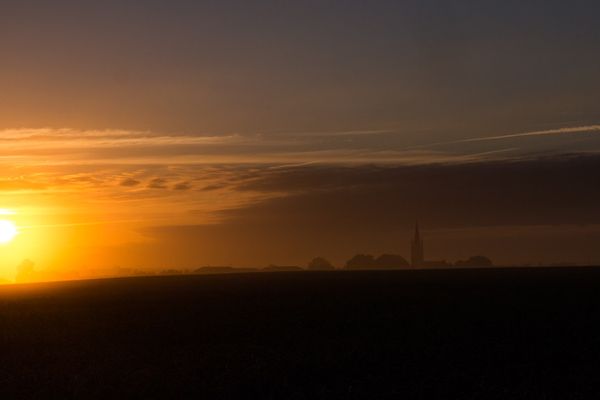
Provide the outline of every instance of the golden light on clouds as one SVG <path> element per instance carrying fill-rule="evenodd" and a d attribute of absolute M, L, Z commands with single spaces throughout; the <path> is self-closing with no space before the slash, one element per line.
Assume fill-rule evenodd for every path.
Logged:
<path fill-rule="evenodd" d="M 347 195 L 335 201 L 345 203 L 356 196 L 356 189 L 368 197 L 374 189 L 397 187 L 403 192 L 400 198 L 407 205 L 407 193 L 417 194 L 440 187 L 455 191 L 463 186 L 464 173 L 459 185 L 431 184 L 429 171 L 448 171 L 449 177 L 464 167 L 476 179 L 489 161 L 512 163 L 527 156 L 534 149 L 547 152 L 570 149 L 575 153 L 580 145 L 600 144 L 597 124 L 551 130 L 509 134 L 489 140 L 466 139 L 415 147 L 401 141 L 401 132 L 374 129 L 367 130 L 209 135 L 158 133 L 146 131 L 54 129 L 0 129 L 1 155 L 0 192 L 2 199 L 0 234 L 0 280 L 23 282 L 41 280 L 107 276 L 122 267 L 158 270 L 167 268 L 192 267 L 203 264 L 266 263 L 278 256 L 270 245 L 256 244 L 248 247 L 244 257 L 232 260 L 230 247 L 239 248 L 270 223 L 274 228 L 302 224 L 312 215 L 321 217 L 331 214 L 317 196 L 347 191 Z M 335 225 L 354 220 L 356 214 L 378 215 L 382 198 L 394 198 L 394 193 L 378 198 L 377 204 L 362 206 L 349 216 L 330 218 Z M 424 212 L 421 200 L 412 209 L 402 208 L 407 221 Z M 373 187 L 360 179 L 371 175 L 381 186 Z M 288 204 L 291 208 L 280 214 L 277 223 L 272 213 Z M 22 265 L 35 265 L 27 275 L 21 273 Z M 303 212 L 303 218 L 289 222 L 288 216 Z M 161 235 L 166 227 L 177 227 L 172 235 Z M 310 209 L 301 199 L 313 200 L 317 207 Z M 413 189 L 408 188 L 412 175 L 419 176 Z M 301 238 L 294 243 L 313 243 L 313 239 Z M 197 231 L 215 232 L 202 237 Z M 251 230 L 247 222 L 258 221 Z M 270 207 L 275 208 L 264 215 L 260 213 Z M 319 219 L 312 226 L 322 226 Z M 498 212 L 490 208 L 490 215 Z"/>

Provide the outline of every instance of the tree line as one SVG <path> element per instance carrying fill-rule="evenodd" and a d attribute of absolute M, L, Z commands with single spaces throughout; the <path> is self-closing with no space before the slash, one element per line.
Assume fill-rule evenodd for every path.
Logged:
<path fill-rule="evenodd" d="M 392 269 L 407 268 L 411 266 L 405 258 L 400 255 L 394 254 L 383 254 L 377 257 L 370 254 L 356 254 L 344 263 L 344 269 Z M 493 262 L 488 257 L 479 255 L 470 257 L 465 260 L 458 260 L 453 264 L 443 261 L 443 265 L 450 267 L 489 267 L 493 266 Z M 323 257 L 315 257 L 307 265 L 307 270 L 332 270 L 336 268 L 330 261 Z"/>

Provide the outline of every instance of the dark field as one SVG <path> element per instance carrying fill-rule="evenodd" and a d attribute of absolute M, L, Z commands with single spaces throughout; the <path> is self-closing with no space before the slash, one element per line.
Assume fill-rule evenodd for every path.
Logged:
<path fill-rule="evenodd" d="M 220 398 L 270 399 L 363 398 L 452 398 L 557 399 L 595 397 L 600 387 L 600 268 L 437 271 L 294 272 L 136 278 L 0 287 L 0 393 L 4 396 L 71 398 L 96 397 L 176 397 L 198 395 L 211 399 Z"/>

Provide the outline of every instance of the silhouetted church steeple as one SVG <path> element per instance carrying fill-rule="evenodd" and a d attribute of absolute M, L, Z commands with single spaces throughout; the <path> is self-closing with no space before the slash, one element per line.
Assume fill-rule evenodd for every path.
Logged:
<path fill-rule="evenodd" d="M 420 236 L 418 221 L 415 226 L 415 230 L 414 237 L 411 244 L 411 263 L 413 267 L 417 267 L 423 265 L 424 259 L 424 249 L 423 242 Z"/>

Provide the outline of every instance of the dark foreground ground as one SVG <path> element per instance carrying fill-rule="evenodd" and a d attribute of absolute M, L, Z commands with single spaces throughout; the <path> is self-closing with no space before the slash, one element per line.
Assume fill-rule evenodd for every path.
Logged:
<path fill-rule="evenodd" d="M 600 391 L 600 268 L 438 271 L 304 272 L 137 278 L 7 287 L 0 287 L 0 398 L 12 396 L 47 398 L 144 398 L 201 395 L 205 398 L 284 399 L 351 398 L 419 398 L 542 399 L 595 398 Z"/>

